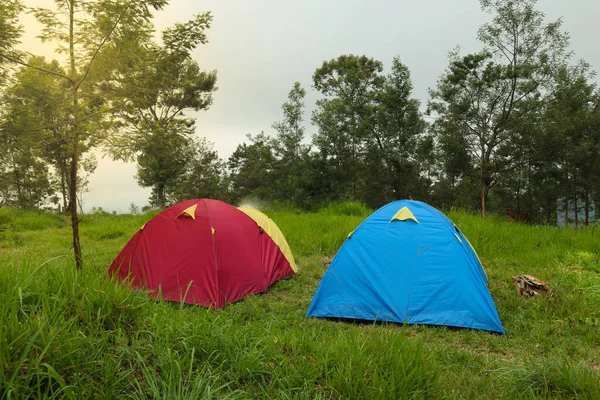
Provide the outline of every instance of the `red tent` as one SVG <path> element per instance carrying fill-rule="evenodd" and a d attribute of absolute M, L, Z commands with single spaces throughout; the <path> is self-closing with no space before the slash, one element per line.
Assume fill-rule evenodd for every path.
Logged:
<path fill-rule="evenodd" d="M 109 269 L 110 276 L 116 276 L 121 280 L 131 281 L 133 287 L 149 289 L 153 295 L 169 300 L 218 308 L 252 294 L 263 292 L 275 281 L 295 273 L 296 267 L 289 247 L 276 225 L 265 215 L 254 209 L 239 209 L 220 201 L 207 199 L 200 199 L 181 202 L 163 211 L 143 226 L 131 239 L 113 262 Z"/>

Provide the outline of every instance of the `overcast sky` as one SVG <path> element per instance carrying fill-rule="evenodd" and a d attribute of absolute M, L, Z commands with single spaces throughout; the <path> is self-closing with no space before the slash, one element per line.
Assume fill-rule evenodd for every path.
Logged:
<path fill-rule="evenodd" d="M 248 133 L 274 133 L 270 126 L 282 117 L 281 106 L 295 81 L 299 81 L 307 91 L 305 120 L 307 137 L 316 130 L 310 124 L 310 114 L 318 97 L 311 87 L 311 73 L 324 62 L 343 54 L 365 55 L 382 61 L 387 72 L 394 56 L 399 56 L 411 71 L 415 97 L 426 103 L 429 91 L 446 68 L 448 52 L 459 45 L 463 54 L 479 50 L 481 46 L 476 37 L 478 27 L 491 18 L 480 10 L 479 0 L 364 1 L 350 0 L 203 0 L 172 0 L 170 5 L 156 15 L 155 25 L 158 30 L 189 19 L 195 14 L 211 10 L 214 20 L 208 33 L 209 43 L 198 48 L 193 55 L 203 69 L 216 70 L 218 74 L 218 89 L 214 96 L 214 102 L 209 110 L 193 114 L 197 119 L 197 134 L 212 142 L 222 158 L 227 159 Z M 596 70 L 600 69 L 600 54 L 597 43 L 600 37 L 600 0 L 538 0 L 538 9 L 545 13 L 548 22 L 562 17 L 564 30 L 570 33 L 574 59 L 585 59 Z M 86 211 L 94 207 L 126 212 L 131 201 L 140 207 L 146 204 L 150 190 L 139 187 L 134 179 L 135 165 L 112 162 L 107 159 L 100 159 L 98 168 L 90 180 L 90 191 L 83 197 Z M 39 28 L 29 16 L 23 19 L 26 31 L 24 46 L 37 53 L 52 56 L 52 49 L 34 40 Z M 52 4 L 52 0 L 23 0 L 28 5 Z"/>

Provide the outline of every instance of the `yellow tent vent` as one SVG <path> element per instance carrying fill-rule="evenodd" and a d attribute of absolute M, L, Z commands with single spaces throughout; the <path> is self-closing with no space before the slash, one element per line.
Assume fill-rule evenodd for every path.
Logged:
<path fill-rule="evenodd" d="M 399 210 L 391 219 L 390 222 L 394 220 L 405 221 L 408 219 L 410 219 L 416 222 L 416 223 L 420 223 L 417 219 L 413 214 L 408 208 L 408 207 L 405 206 Z"/>
<path fill-rule="evenodd" d="M 214 236 L 215 232 L 215 230 L 212 226 L 211 228 L 212 233 Z"/>
<path fill-rule="evenodd" d="M 191 206 L 182 211 L 177 217 L 178 218 L 183 215 L 186 214 L 190 216 L 191 218 L 195 220 L 195 213 L 197 206 L 197 204 L 195 204 Z"/>
<path fill-rule="evenodd" d="M 263 229 L 280 249 L 292 268 L 294 272 L 297 272 L 297 268 L 290 248 L 283 234 L 274 222 L 269 217 L 258 210 L 248 207 L 238 207 L 239 210 L 243 212 L 255 221 L 259 227 Z"/>

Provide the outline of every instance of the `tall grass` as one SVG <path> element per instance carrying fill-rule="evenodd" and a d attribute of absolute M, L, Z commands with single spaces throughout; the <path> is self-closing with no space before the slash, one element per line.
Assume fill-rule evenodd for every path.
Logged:
<path fill-rule="evenodd" d="M 32 231 L 46 229 L 49 227 L 59 228 L 65 225 L 65 219 L 62 215 L 48 213 L 38 210 L 24 210 L 8 208 L 0 208 L 0 229 L 24 230 L 28 230 Z"/>
<path fill-rule="evenodd" d="M 515 397 L 539 397 L 543 398 L 554 397 L 585 399 L 595 399 L 600 398 L 600 381 L 598 373 L 584 365 L 575 363 L 566 356 L 558 356 L 548 359 L 543 363 L 528 361 L 524 366 L 508 367 L 497 371 L 500 378 L 504 380 L 509 393 Z"/>
<path fill-rule="evenodd" d="M 382 334 L 352 331 L 338 333 L 337 340 L 330 347 L 326 356 L 328 361 L 325 366 L 325 382 L 342 398 L 386 399 L 415 398 L 424 398 L 431 395 L 436 386 L 439 373 L 430 356 L 424 352 L 421 341 L 409 341 L 402 332 L 388 332 Z"/>
<path fill-rule="evenodd" d="M 518 225 L 457 212 L 448 213 L 477 249 L 489 279 L 489 287 L 508 335 L 504 336 L 470 330 L 389 324 L 357 324 L 304 317 L 307 307 L 325 269 L 320 259 L 334 255 L 347 236 L 368 214 L 368 210 L 354 215 L 355 206 L 333 206 L 318 213 L 268 212 L 285 234 L 300 267 L 296 277 L 275 283 L 267 292 L 216 310 L 154 300 L 106 278 L 107 267 L 126 242 L 151 216 L 86 215 L 81 225 L 86 264 L 82 273 L 74 270 L 67 221 L 41 215 L 37 224 L 20 221 L 35 216 L 0 212 L 6 234 L 0 238 L 0 398 L 263 398 L 504 398 L 527 397 L 600 398 L 598 366 L 600 362 L 598 346 L 600 282 L 597 268 L 600 252 L 597 230 L 566 230 Z M 526 272 L 546 281 L 555 290 L 551 297 L 522 298 L 516 295 L 511 276 Z"/>
<path fill-rule="evenodd" d="M 359 202 L 346 201 L 346 202 L 331 203 L 323 207 L 319 210 L 319 214 L 324 215 L 335 215 L 348 216 L 367 217 L 372 211 L 363 204 Z"/>

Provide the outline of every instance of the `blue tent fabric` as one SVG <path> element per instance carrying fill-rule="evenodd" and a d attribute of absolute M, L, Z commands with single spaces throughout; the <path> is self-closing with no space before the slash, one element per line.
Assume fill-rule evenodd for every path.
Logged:
<path fill-rule="evenodd" d="M 487 286 L 488 281 L 478 257 L 468 241 L 453 223 L 443 213 L 420 201 L 400 200 L 385 205 L 363 221 L 344 243 L 332 261 L 318 287 L 306 316 L 384 321 L 413 324 L 439 325 L 477 329 L 505 333 Z M 399 220 L 391 218 L 404 207 L 408 207 L 418 222 L 412 219 Z"/>

